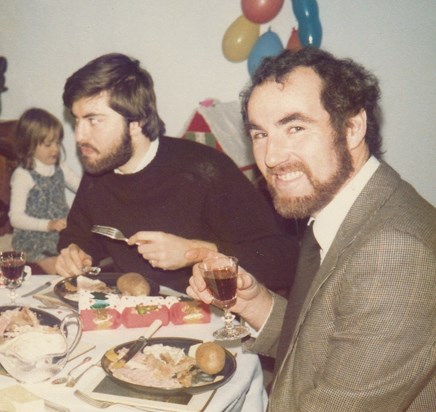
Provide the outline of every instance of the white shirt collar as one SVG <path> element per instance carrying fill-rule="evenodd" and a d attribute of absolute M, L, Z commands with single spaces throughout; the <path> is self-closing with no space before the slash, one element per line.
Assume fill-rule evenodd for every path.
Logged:
<path fill-rule="evenodd" d="M 48 165 L 42 162 L 35 157 L 33 158 L 34 162 L 34 166 L 33 170 L 34 170 L 38 173 L 43 176 L 51 176 L 54 174 L 55 170 L 55 165 Z"/>
<path fill-rule="evenodd" d="M 143 169 L 150 164 L 155 157 L 157 153 L 159 145 L 159 138 L 156 139 L 152 141 L 151 141 L 148 149 L 144 157 L 140 163 L 137 166 L 130 174 L 136 173 Z M 118 169 L 118 168 L 113 171 L 117 174 L 125 174 Z"/>
<path fill-rule="evenodd" d="M 353 204 L 365 186 L 377 169 L 380 163 L 375 157 L 371 156 L 366 163 L 352 179 L 316 217 L 313 229 L 316 238 L 321 248 L 321 261 L 325 257 L 336 235 L 339 228 Z"/>

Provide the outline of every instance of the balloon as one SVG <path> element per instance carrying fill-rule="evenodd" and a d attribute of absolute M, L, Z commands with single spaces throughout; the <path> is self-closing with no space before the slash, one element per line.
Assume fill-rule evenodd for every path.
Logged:
<path fill-rule="evenodd" d="M 271 56 L 275 56 L 281 53 L 284 49 L 281 41 L 278 35 L 269 29 L 269 30 L 259 37 L 250 54 L 248 58 L 248 70 L 251 76 L 252 76 L 264 58 Z"/>
<path fill-rule="evenodd" d="M 322 36 L 322 29 L 319 17 L 319 12 L 317 2 L 316 0 L 292 0 L 293 11 L 299 24 L 298 29 L 299 38 L 302 45 L 304 46 L 311 45 L 309 46 L 320 47 Z"/>
<path fill-rule="evenodd" d="M 259 36 L 260 30 L 260 26 L 257 24 L 250 21 L 243 15 L 241 15 L 230 25 L 223 36 L 222 45 L 223 55 L 229 60 L 233 62 L 239 62 L 247 59 L 251 51 Z"/>
<path fill-rule="evenodd" d="M 287 44 L 286 49 L 290 50 L 294 52 L 295 52 L 301 49 L 302 47 L 299 37 L 298 32 L 298 30 L 294 27 L 292 30 L 290 37 Z"/>
<path fill-rule="evenodd" d="M 310 45 L 310 46 L 319 47 L 321 42 L 322 32 L 321 27 L 318 23 L 311 20 L 307 20 L 299 25 L 299 29 L 298 31 L 300 40 L 305 46 Z"/>
<path fill-rule="evenodd" d="M 247 19 L 253 22 L 261 24 L 269 21 L 275 17 L 279 12 L 283 6 L 284 0 L 241 0 L 241 5 L 243 13 Z"/>

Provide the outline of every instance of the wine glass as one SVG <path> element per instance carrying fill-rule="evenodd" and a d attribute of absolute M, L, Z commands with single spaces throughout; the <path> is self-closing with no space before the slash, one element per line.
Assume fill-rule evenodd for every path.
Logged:
<path fill-rule="evenodd" d="M 15 304 L 16 296 L 16 289 L 21 286 L 23 280 L 24 274 L 24 268 L 26 261 L 26 257 L 24 252 L 18 251 L 6 251 L 4 252 L 0 252 L 0 268 L 3 275 L 4 281 L 7 288 L 9 288 L 9 296 L 10 302 L 13 306 Z"/>
<path fill-rule="evenodd" d="M 240 325 L 235 325 L 233 321 L 235 317 L 228 309 L 236 303 L 237 293 L 238 260 L 234 257 L 228 256 L 216 256 L 218 257 L 208 258 L 204 260 L 199 264 L 199 268 L 209 290 L 217 304 L 224 310 L 224 318 L 225 326 L 215 331 L 212 335 L 218 340 L 233 340 L 242 338 L 248 335 L 249 331 L 247 327 Z"/>

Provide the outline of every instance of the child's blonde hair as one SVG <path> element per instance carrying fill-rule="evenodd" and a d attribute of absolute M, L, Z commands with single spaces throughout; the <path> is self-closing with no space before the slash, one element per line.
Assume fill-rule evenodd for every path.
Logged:
<path fill-rule="evenodd" d="M 61 143 L 64 135 L 63 127 L 60 121 L 52 114 L 40 108 L 32 108 L 25 111 L 20 118 L 17 125 L 16 136 L 16 147 L 19 160 L 23 168 L 30 170 L 34 168 L 34 162 L 33 158 L 38 145 L 44 142 L 52 142 L 55 138 Z"/>

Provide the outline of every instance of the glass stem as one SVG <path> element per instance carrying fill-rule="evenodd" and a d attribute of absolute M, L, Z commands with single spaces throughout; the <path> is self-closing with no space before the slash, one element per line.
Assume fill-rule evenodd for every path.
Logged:
<path fill-rule="evenodd" d="M 233 321 L 235 317 L 230 311 L 229 309 L 225 308 L 224 311 L 224 317 L 225 327 L 227 331 L 231 331 L 234 328 Z"/>
<path fill-rule="evenodd" d="M 10 302 L 11 304 L 15 304 L 17 294 L 16 293 L 16 289 L 14 288 L 10 288 L 9 290 L 9 294 Z"/>

